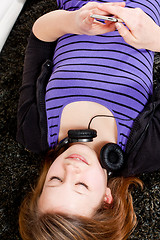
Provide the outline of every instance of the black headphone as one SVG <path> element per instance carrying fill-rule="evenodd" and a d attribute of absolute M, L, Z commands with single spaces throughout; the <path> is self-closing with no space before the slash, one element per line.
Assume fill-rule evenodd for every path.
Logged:
<path fill-rule="evenodd" d="M 124 155 L 123 151 L 120 146 L 114 143 L 106 143 L 102 148 L 100 152 L 100 160 L 101 166 L 107 170 L 111 174 L 117 172 L 117 170 L 121 170 L 124 164 Z M 81 130 L 69 130 L 68 133 L 68 137 L 65 138 L 61 141 L 59 143 L 56 148 L 56 151 L 60 150 L 61 148 L 67 144 L 71 143 L 80 142 L 92 142 L 93 140 L 93 138 L 97 137 L 97 131 L 93 129 L 85 129 Z"/>

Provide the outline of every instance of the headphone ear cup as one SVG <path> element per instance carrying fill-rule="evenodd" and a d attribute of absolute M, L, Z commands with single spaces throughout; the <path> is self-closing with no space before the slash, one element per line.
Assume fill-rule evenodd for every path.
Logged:
<path fill-rule="evenodd" d="M 105 145 L 104 145 L 101 150 L 100 155 L 100 160 L 101 166 L 109 171 L 113 172 L 119 170 L 123 167 L 124 161 L 123 151 L 122 150 L 119 145 L 113 143 L 109 143 Z"/>
<path fill-rule="evenodd" d="M 69 142 L 88 142 L 93 141 L 93 138 L 97 137 L 97 131 L 93 129 L 82 129 L 77 130 L 69 130 L 68 133 Z"/>

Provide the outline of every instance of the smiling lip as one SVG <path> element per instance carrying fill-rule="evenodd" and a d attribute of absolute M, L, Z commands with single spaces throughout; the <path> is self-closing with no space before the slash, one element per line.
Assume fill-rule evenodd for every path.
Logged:
<path fill-rule="evenodd" d="M 66 158 L 71 158 L 77 160 L 79 160 L 83 162 L 88 165 L 89 165 L 85 158 L 82 156 L 78 154 L 73 154 L 69 156 Z"/>

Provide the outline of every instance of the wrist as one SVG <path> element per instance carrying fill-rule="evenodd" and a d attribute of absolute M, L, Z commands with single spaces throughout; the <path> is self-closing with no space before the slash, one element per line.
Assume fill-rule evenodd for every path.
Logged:
<path fill-rule="evenodd" d="M 64 24 L 65 23 L 63 27 L 63 35 L 66 34 L 78 34 L 78 31 L 76 21 L 76 17 L 77 11 L 67 11 L 65 12 L 66 16 L 65 20 Z"/>

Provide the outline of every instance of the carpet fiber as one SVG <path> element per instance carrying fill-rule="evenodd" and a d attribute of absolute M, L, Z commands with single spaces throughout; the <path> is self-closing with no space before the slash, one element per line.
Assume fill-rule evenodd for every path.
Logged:
<path fill-rule="evenodd" d="M 16 130 L 16 117 L 17 105 L 19 94 L 19 88 L 21 85 L 24 54 L 28 36 L 33 23 L 39 16 L 56 8 L 55 0 L 28 0 L 25 5 L 24 8 L 15 24 L 11 33 L 0 55 L 0 80 L 1 84 L 0 93 L 1 104 L 0 107 L 0 240 L 21 240 L 18 230 L 18 215 L 20 203 L 38 176 L 41 160 L 40 156 L 32 154 L 24 150 L 15 140 Z M 140 177 L 144 183 L 144 190 L 136 189 L 133 194 L 134 201 L 134 205 L 138 220 L 138 226 L 129 239 L 150 240 L 159 240 L 160 238 L 160 172 L 140 175 Z M 154 75 L 154 79 L 160 80 L 160 54 L 155 54 Z"/>

